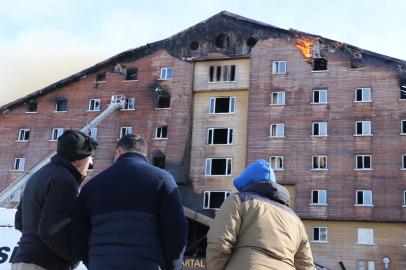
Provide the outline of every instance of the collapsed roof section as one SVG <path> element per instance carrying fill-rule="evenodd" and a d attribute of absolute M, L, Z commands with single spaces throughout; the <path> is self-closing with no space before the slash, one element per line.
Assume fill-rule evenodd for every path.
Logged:
<path fill-rule="evenodd" d="M 195 25 L 166 39 L 125 51 L 84 70 L 5 105 L 0 108 L 0 115 L 6 113 L 14 107 L 22 104 L 36 97 L 41 96 L 51 91 L 60 89 L 71 83 L 85 78 L 92 73 L 106 70 L 110 72 L 124 74 L 122 68 L 117 68 L 117 64 L 130 63 L 163 49 L 174 57 L 189 62 L 206 56 L 212 52 L 218 52 L 230 57 L 238 57 L 248 55 L 259 40 L 283 38 L 295 42 L 296 47 L 302 51 L 304 56 L 314 68 L 325 69 L 327 58 L 326 52 L 346 55 L 351 61 L 351 68 L 362 68 L 365 62 L 380 64 L 399 70 L 400 83 L 406 79 L 406 61 L 372 52 L 350 45 L 311 34 L 292 29 L 287 30 L 231 13 L 223 11 Z"/>

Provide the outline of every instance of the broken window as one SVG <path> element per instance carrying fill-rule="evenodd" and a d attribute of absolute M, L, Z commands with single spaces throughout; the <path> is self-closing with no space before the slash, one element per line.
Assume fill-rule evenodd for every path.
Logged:
<path fill-rule="evenodd" d="M 63 128 L 54 128 L 52 131 L 51 141 L 57 141 L 59 137 L 63 134 L 64 130 L 63 132 Z"/>
<path fill-rule="evenodd" d="M 363 67 L 362 59 L 356 58 L 352 58 L 351 61 L 351 68 L 349 69 L 362 69 Z"/>
<path fill-rule="evenodd" d="M 271 124 L 270 127 L 270 137 L 284 137 L 284 124 Z"/>
<path fill-rule="evenodd" d="M 133 110 L 135 109 L 134 105 L 135 107 L 134 103 L 135 105 L 135 98 L 126 98 L 126 102 L 124 107 L 123 110 Z"/>
<path fill-rule="evenodd" d="M 55 111 L 58 112 L 66 112 L 67 110 L 67 100 L 60 100 L 56 101 L 55 107 Z"/>
<path fill-rule="evenodd" d="M 327 59 L 323 58 L 317 58 L 313 59 L 313 70 L 316 71 L 320 71 L 327 70 Z"/>
<path fill-rule="evenodd" d="M 326 190 L 312 190 L 312 204 L 326 204 Z"/>
<path fill-rule="evenodd" d="M 90 171 L 94 171 L 94 159 L 92 156 L 92 164 L 89 164 L 88 169 L 86 170 Z"/>
<path fill-rule="evenodd" d="M 235 77 L 236 67 L 235 65 L 231 65 L 230 76 L 230 81 L 235 81 Z"/>
<path fill-rule="evenodd" d="M 96 75 L 96 82 L 98 83 L 102 83 L 106 82 L 106 72 L 102 72 L 104 73 L 100 73 Z"/>
<path fill-rule="evenodd" d="M 167 67 L 169 68 L 161 68 L 161 76 L 160 78 L 165 80 L 166 79 L 172 79 L 172 72 L 173 68 L 171 67 Z"/>
<path fill-rule="evenodd" d="M 286 61 L 273 61 L 272 69 L 272 73 L 275 74 L 285 74 L 286 72 Z"/>
<path fill-rule="evenodd" d="M 270 164 L 272 169 L 275 170 L 283 170 L 283 156 L 270 156 Z"/>
<path fill-rule="evenodd" d="M 285 92 L 273 92 L 272 95 L 272 99 L 271 104 L 274 105 L 285 105 Z"/>
<path fill-rule="evenodd" d="M 325 122 L 314 122 L 313 125 L 313 136 L 327 136 L 327 123 Z"/>
<path fill-rule="evenodd" d="M 25 164 L 25 158 L 15 158 L 13 169 L 13 171 L 24 171 L 25 169 L 24 170 Z"/>
<path fill-rule="evenodd" d="M 28 104 L 27 112 L 37 112 L 37 103 L 32 102 Z"/>
<path fill-rule="evenodd" d="M 158 96 L 157 104 L 157 108 L 170 108 L 170 96 L 168 95 L 160 95 L 162 96 Z"/>
<path fill-rule="evenodd" d="M 222 204 L 225 200 L 231 193 L 230 191 L 205 191 L 204 194 L 204 205 L 203 209 L 211 209 L 218 210 L 221 206 Z"/>
<path fill-rule="evenodd" d="M 213 114 L 222 113 L 234 113 L 235 111 L 235 102 L 236 98 L 234 97 L 213 97 L 211 98 L 210 99 L 210 104 L 209 113 Z"/>
<path fill-rule="evenodd" d="M 29 140 L 30 130 L 31 129 L 21 129 L 19 130 L 18 141 L 27 141 Z"/>
<path fill-rule="evenodd" d="M 313 227 L 313 241 L 316 242 L 327 242 L 327 227 Z"/>
<path fill-rule="evenodd" d="M 89 103 L 89 107 L 88 111 L 100 111 L 100 99 L 90 99 Z"/>
<path fill-rule="evenodd" d="M 213 82 L 214 74 L 214 66 L 210 66 L 209 73 L 209 81 L 212 82 Z"/>
<path fill-rule="evenodd" d="M 401 123 L 401 134 L 406 134 L 406 120 L 402 120 Z"/>
<path fill-rule="evenodd" d="M 210 158 L 206 159 L 206 175 L 231 175 L 232 169 L 232 158 Z"/>
<path fill-rule="evenodd" d="M 406 85 L 402 85 L 400 91 L 401 96 L 400 99 L 406 99 Z"/>
<path fill-rule="evenodd" d="M 93 129 L 89 130 L 88 135 L 95 140 L 97 140 L 97 130 L 98 132 L 97 128 L 91 128 Z"/>
<path fill-rule="evenodd" d="M 126 69 L 126 75 L 125 80 L 128 81 L 137 81 L 138 79 L 138 69 L 136 68 L 132 68 L 134 69 Z"/>
<path fill-rule="evenodd" d="M 372 228 L 358 228 L 358 244 L 372 244 L 374 243 L 373 230 Z"/>
<path fill-rule="evenodd" d="M 327 90 L 314 90 L 313 93 L 313 103 L 327 103 Z"/>
<path fill-rule="evenodd" d="M 361 102 L 370 102 L 371 100 L 371 89 L 369 88 L 357 88 L 355 92 L 356 98 L 355 102 L 356 101 Z"/>
<path fill-rule="evenodd" d="M 126 135 L 129 134 L 133 133 L 132 132 L 132 127 L 121 127 L 120 134 L 120 138 L 121 138 Z"/>
<path fill-rule="evenodd" d="M 216 81 L 221 81 L 221 66 L 217 66 L 216 71 Z"/>
<path fill-rule="evenodd" d="M 356 158 L 356 168 L 359 169 L 371 169 L 371 155 L 357 155 Z"/>
<path fill-rule="evenodd" d="M 217 36 L 215 43 L 218 48 L 225 48 L 229 46 L 230 44 L 230 39 L 228 35 L 224 34 L 221 34 Z"/>
<path fill-rule="evenodd" d="M 371 132 L 371 121 L 357 121 L 356 124 L 356 135 L 372 135 Z"/>
<path fill-rule="evenodd" d="M 207 144 L 211 145 L 216 144 L 230 145 L 233 144 L 233 128 L 209 128 L 208 131 L 208 135 Z"/>
<path fill-rule="evenodd" d="M 249 37 L 247 40 L 246 45 L 247 43 L 247 46 L 251 47 L 251 48 L 255 46 L 257 42 L 257 39 L 253 37 Z"/>
<path fill-rule="evenodd" d="M 313 170 L 326 170 L 327 168 L 327 156 L 313 156 L 313 167 L 312 165 Z"/>
<path fill-rule="evenodd" d="M 164 169 L 165 169 L 165 165 L 166 157 L 153 157 L 153 165 L 159 168 Z"/>
<path fill-rule="evenodd" d="M 155 138 L 158 139 L 162 139 L 167 138 L 167 126 L 163 126 L 159 127 L 156 127 L 156 131 Z"/>
<path fill-rule="evenodd" d="M 194 51 L 198 49 L 199 47 L 199 43 L 196 41 L 192 41 L 190 44 L 190 49 Z"/>

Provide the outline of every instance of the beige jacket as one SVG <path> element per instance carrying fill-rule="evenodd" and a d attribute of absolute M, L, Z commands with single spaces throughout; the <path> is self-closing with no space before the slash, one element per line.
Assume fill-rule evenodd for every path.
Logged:
<path fill-rule="evenodd" d="M 292 270 L 296 269 L 303 270 L 313 270 L 313 259 L 307 235 L 304 226 L 301 221 L 287 205 L 289 205 L 289 192 L 283 187 L 270 181 L 263 181 L 248 186 L 243 192 L 234 194 L 228 197 L 221 207 L 214 220 L 207 235 L 207 264 L 209 270 L 247 270 L 251 269 L 260 270 Z"/>

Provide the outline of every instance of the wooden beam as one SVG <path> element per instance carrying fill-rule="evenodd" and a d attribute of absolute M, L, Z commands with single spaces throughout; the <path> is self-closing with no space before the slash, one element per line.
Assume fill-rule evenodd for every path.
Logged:
<path fill-rule="evenodd" d="M 203 224 L 207 226 L 210 226 L 213 220 L 213 219 L 197 212 L 183 206 L 185 214 L 186 217 L 196 221 Z"/>

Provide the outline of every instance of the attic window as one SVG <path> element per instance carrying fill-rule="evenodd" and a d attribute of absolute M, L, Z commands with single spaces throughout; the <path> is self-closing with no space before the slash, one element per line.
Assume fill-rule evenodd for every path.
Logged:
<path fill-rule="evenodd" d="M 105 73 L 100 73 L 96 75 L 96 81 L 97 83 L 101 83 L 106 82 L 106 73 L 104 72 Z"/>
<path fill-rule="evenodd" d="M 57 102 L 56 100 L 55 108 L 55 112 L 66 112 L 67 110 L 67 100 L 58 100 Z"/>
<path fill-rule="evenodd" d="M 33 103 L 29 103 L 28 106 L 27 112 L 37 112 L 37 103 L 31 102 Z"/>
<path fill-rule="evenodd" d="M 401 85 L 400 90 L 400 95 L 401 95 L 400 99 L 406 99 L 406 85 Z"/>
<path fill-rule="evenodd" d="M 163 96 L 158 96 L 157 107 L 158 108 L 170 108 L 170 96 L 168 95 L 161 95 Z"/>
<path fill-rule="evenodd" d="M 257 42 L 257 39 L 253 37 L 249 37 L 247 40 L 246 45 L 247 43 L 247 46 L 251 47 L 251 48 L 255 46 Z"/>
<path fill-rule="evenodd" d="M 196 41 L 192 41 L 190 44 L 190 49 L 194 51 L 198 49 L 199 47 L 199 43 Z"/>
<path fill-rule="evenodd" d="M 315 58 L 313 61 L 313 70 L 315 71 L 319 71 L 328 70 L 327 67 L 327 59 L 323 58 Z"/>
<path fill-rule="evenodd" d="M 134 68 L 136 69 L 127 69 L 126 72 L 126 76 L 125 80 L 128 81 L 137 81 L 138 79 L 138 69 Z"/>
<path fill-rule="evenodd" d="M 153 157 L 153 165 L 159 168 L 164 169 L 165 169 L 166 157 Z"/>
<path fill-rule="evenodd" d="M 229 196 L 231 192 L 229 191 L 205 191 L 204 194 L 204 209 L 211 209 L 218 210 L 227 197 Z"/>
<path fill-rule="evenodd" d="M 230 44 L 230 39 L 228 35 L 224 34 L 221 34 L 217 36 L 215 43 L 217 47 L 221 49 L 224 48 L 228 47 Z"/>
<path fill-rule="evenodd" d="M 360 69 L 364 68 L 362 61 L 362 59 L 354 58 L 352 59 L 351 60 L 351 69 Z"/>

